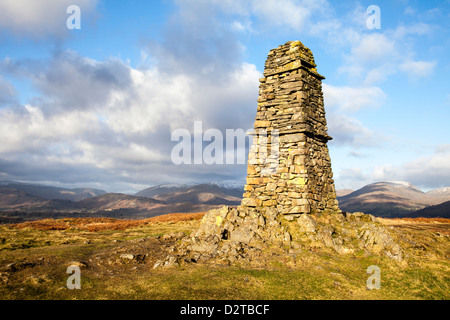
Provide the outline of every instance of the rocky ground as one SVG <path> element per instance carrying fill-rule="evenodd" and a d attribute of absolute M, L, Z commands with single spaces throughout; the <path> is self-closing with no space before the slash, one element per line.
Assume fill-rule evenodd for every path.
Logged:
<path fill-rule="evenodd" d="M 240 207 L 235 208 L 224 206 L 223 208 L 208 211 L 203 218 L 199 229 L 194 232 L 173 249 L 173 254 L 164 260 L 158 262 L 157 266 L 170 266 L 193 261 L 212 261 L 229 265 L 233 264 L 236 260 L 254 265 L 264 266 L 267 254 L 278 256 L 280 260 L 287 253 L 295 255 L 303 250 L 327 248 L 338 254 L 353 254 L 360 252 L 368 255 L 372 254 L 385 256 L 399 262 L 403 262 L 405 253 L 399 242 L 390 231 L 372 216 L 358 212 L 354 213 L 336 212 L 311 214 L 283 215 L 272 214 L 270 210 L 262 211 Z"/>

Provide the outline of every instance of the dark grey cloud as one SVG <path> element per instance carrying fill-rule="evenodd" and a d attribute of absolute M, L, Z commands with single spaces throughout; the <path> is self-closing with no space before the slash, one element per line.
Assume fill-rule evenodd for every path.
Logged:
<path fill-rule="evenodd" d="M 32 156 L 28 158 L 24 157 L 17 158 L 13 161 L 2 159 L 0 157 L 0 175 L 3 180 L 32 181 L 56 181 L 60 183 L 75 184 L 81 182 L 91 182 L 100 181 L 106 185 L 114 177 L 107 172 L 107 171 L 91 165 L 86 165 L 80 164 L 76 166 L 67 164 L 36 161 L 29 161 L 34 157 Z"/>
<path fill-rule="evenodd" d="M 40 105 L 44 111 L 50 112 L 74 109 L 81 109 L 94 108 L 105 105 L 108 101 L 113 90 L 129 90 L 131 85 L 130 68 L 120 60 L 112 58 L 99 62 L 83 57 L 72 51 L 63 51 L 55 53 L 49 60 L 35 60 L 29 59 L 17 60 L 5 59 L 0 66 L 0 70 L 12 76 L 31 81 L 34 88 L 39 91 L 40 95 L 36 97 L 34 102 Z"/>

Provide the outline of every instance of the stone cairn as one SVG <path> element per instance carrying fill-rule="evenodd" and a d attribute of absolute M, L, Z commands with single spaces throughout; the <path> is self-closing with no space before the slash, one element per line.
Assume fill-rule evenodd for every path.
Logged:
<path fill-rule="evenodd" d="M 324 211 L 339 211 L 332 175 L 331 162 L 326 142 L 332 139 L 327 132 L 321 81 L 324 77 L 317 73 L 311 51 L 296 40 L 270 51 L 265 64 L 264 78 L 260 79 L 260 93 L 255 124 L 255 135 L 259 132 L 267 132 L 268 148 L 272 150 L 272 144 L 277 143 L 269 159 L 261 159 L 260 154 L 268 154 L 255 142 L 249 156 L 248 174 L 242 206 L 250 208 L 273 208 L 283 215 L 289 215 L 293 218 L 305 213 Z M 278 138 L 273 138 L 272 132 L 277 134 Z"/>
<path fill-rule="evenodd" d="M 334 184 L 327 142 L 332 139 L 327 132 L 321 80 L 325 78 L 317 72 L 312 52 L 299 41 L 290 41 L 269 52 L 265 65 L 264 76 L 260 81 L 258 104 L 253 134 L 253 144 L 249 153 L 246 184 L 241 205 L 236 208 L 228 207 L 208 211 L 203 218 L 199 228 L 171 249 L 171 253 L 165 260 L 157 262 L 155 266 L 169 266 L 183 262 L 212 261 L 230 264 L 237 260 L 249 262 L 261 262 L 268 248 L 277 249 L 280 254 L 297 249 L 306 249 L 312 244 L 316 247 L 326 247 L 343 254 L 364 250 L 370 253 L 383 254 L 397 260 L 402 260 L 402 250 L 383 226 L 375 221 L 373 216 L 360 213 L 349 214 L 339 211 Z"/>

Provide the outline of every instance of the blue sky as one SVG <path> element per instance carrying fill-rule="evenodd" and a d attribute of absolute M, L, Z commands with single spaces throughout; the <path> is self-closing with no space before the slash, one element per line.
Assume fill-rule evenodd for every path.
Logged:
<path fill-rule="evenodd" d="M 408 181 L 425 190 L 450 186 L 450 76 L 450 1 L 417 1 L 399 0 L 385 1 L 239 0 L 183 1 L 18 0 L 0 1 L 0 180 L 14 180 L 74 187 L 85 186 L 96 187 L 111 191 L 132 193 L 148 186 L 166 183 L 195 183 L 230 180 L 245 182 L 246 165 L 173 165 L 170 155 L 175 143 L 170 139 L 172 131 L 178 128 L 193 130 L 194 121 L 202 121 L 204 129 L 248 129 L 253 126 L 259 83 L 268 51 L 290 40 L 300 40 L 313 51 L 319 73 L 326 77 L 323 83 L 329 133 L 334 139 L 329 144 L 336 187 L 356 189 L 373 182 L 392 180 Z M 81 29 L 68 30 L 66 8 L 72 4 L 79 5 L 81 12 Z M 380 7 L 381 29 L 368 29 L 366 22 L 370 15 L 366 10 L 371 4 Z"/>

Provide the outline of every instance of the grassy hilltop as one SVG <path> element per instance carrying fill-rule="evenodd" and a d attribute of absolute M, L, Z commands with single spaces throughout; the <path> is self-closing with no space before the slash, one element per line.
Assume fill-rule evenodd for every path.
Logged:
<path fill-rule="evenodd" d="M 450 219 L 379 219 L 382 223 L 394 229 L 397 237 L 403 244 L 406 254 L 405 262 L 397 262 L 384 257 L 370 255 L 360 252 L 354 254 L 340 255 L 320 245 L 294 249 L 280 248 L 285 251 L 284 260 L 268 257 L 264 268 L 244 264 L 228 265 L 188 263 L 177 267 L 153 268 L 156 261 L 163 258 L 169 253 L 171 245 L 199 227 L 202 213 L 194 214 L 171 214 L 143 220 L 122 220 L 107 218 L 85 218 L 51 219 L 0 226 L 0 299 L 450 299 Z M 81 290 L 69 290 L 65 284 L 70 274 L 66 273 L 67 266 L 77 264 L 81 271 Z M 365 283 L 370 275 L 365 271 L 372 265 L 379 266 L 381 273 L 381 289 L 368 290 Z"/>

